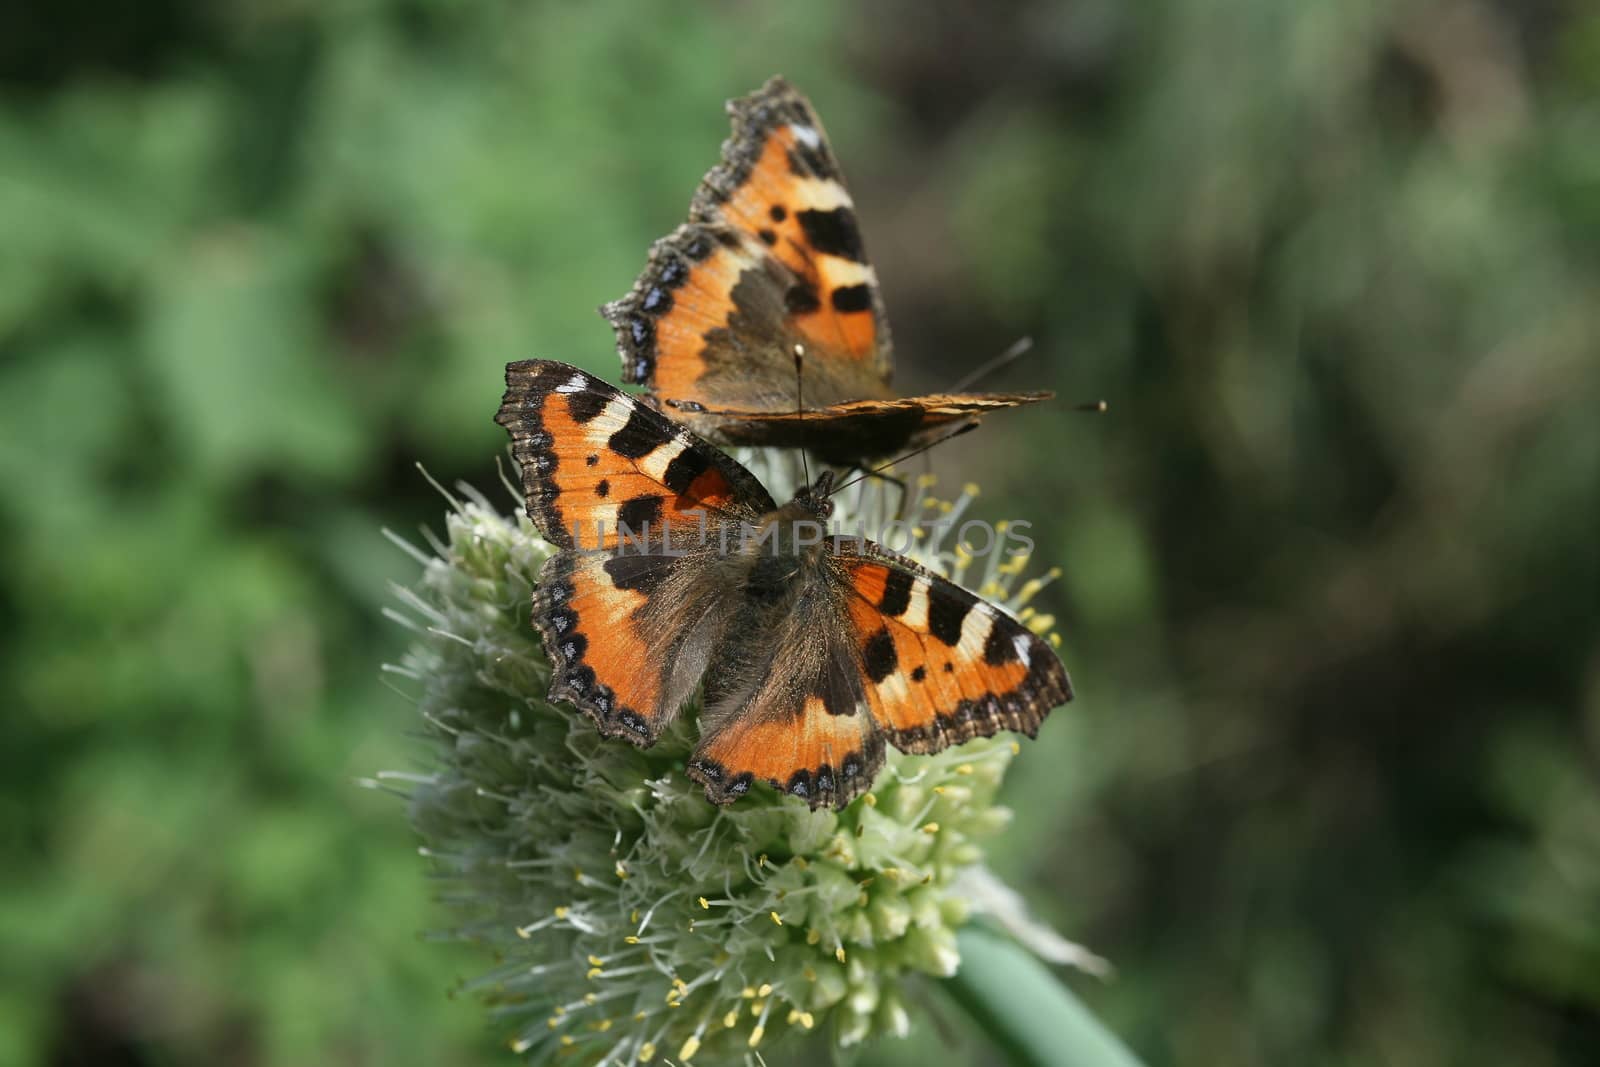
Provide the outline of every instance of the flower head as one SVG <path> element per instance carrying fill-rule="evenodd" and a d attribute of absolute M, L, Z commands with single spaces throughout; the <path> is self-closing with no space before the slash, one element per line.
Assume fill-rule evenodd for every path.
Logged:
<path fill-rule="evenodd" d="M 905 983 L 921 975 L 951 975 L 958 963 L 954 929 L 968 918 L 969 900 L 955 883 L 981 861 L 980 841 L 1007 825 L 1009 812 L 992 801 L 1015 745 L 1008 739 L 982 739 L 929 756 L 891 754 L 872 791 L 841 812 L 811 809 L 800 799 L 761 789 L 727 807 L 715 808 L 683 770 L 695 741 L 695 715 L 687 714 L 647 751 L 603 738 L 574 710 L 546 702 L 551 669 L 528 618 L 533 579 L 552 550 L 525 518 L 508 518 L 470 492 L 452 510 L 416 587 L 402 594 L 417 639 L 396 671 L 412 681 L 434 754 L 430 774 L 386 776 L 408 783 L 412 821 L 461 920 L 450 934 L 491 947 L 500 965 L 466 985 L 489 1000 L 514 1049 L 541 1063 L 558 1052 L 578 1063 L 643 1063 L 658 1057 L 700 1062 L 739 1057 L 792 1031 L 827 1026 L 840 1045 L 907 1029 Z M 883 523 L 894 488 L 867 481 L 843 495 L 840 518 Z M 1003 600 L 1019 568 L 1009 560 L 989 563 L 976 585 Z M 937 567 L 943 548 L 927 530 L 909 533 L 911 551 Z M 912 516 L 967 507 L 972 493 L 942 506 L 919 484 Z M 771 461 L 759 474 L 780 490 L 788 470 Z M 978 565 L 953 549 L 944 562 L 961 571 Z"/>

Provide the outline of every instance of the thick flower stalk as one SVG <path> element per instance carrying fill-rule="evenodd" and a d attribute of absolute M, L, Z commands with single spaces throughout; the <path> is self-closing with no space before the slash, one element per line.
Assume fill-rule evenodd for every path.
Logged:
<path fill-rule="evenodd" d="M 551 670 L 528 617 L 532 582 L 552 549 L 525 518 L 510 518 L 467 490 L 447 517 L 446 538 L 433 544 L 417 587 L 400 592 L 417 640 L 395 671 L 410 680 L 434 752 L 427 773 L 380 776 L 409 797 L 411 816 L 459 922 L 448 934 L 490 947 L 500 964 L 466 986 L 489 1001 L 513 1048 L 533 1061 L 602 1064 L 738 1060 L 796 1030 L 824 1028 L 840 1046 L 907 1029 L 907 983 L 924 976 L 950 976 L 959 962 L 956 933 L 972 909 L 971 877 L 982 860 L 980 843 L 1010 821 L 993 797 L 1016 746 L 1009 738 L 981 739 L 928 757 L 891 754 L 872 791 L 840 813 L 762 787 L 728 807 L 714 807 L 683 771 L 697 730 L 693 709 L 648 751 L 601 738 L 581 714 L 546 702 Z M 1042 581 L 1023 582 L 1007 599 L 1023 563 L 1007 555 L 978 562 L 918 520 L 909 551 L 1017 611 Z M 897 488 L 865 483 L 840 500 L 842 521 L 864 517 L 870 535 L 889 518 Z M 971 503 L 971 490 L 945 505 L 921 496 L 907 510 L 919 520 L 956 514 Z M 775 463 L 758 471 L 778 493 L 791 472 Z"/>

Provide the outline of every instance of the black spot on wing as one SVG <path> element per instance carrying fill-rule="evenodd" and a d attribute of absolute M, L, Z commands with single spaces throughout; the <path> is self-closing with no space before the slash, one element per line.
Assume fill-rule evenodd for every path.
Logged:
<path fill-rule="evenodd" d="M 920 683 L 926 678 L 926 667 L 920 664 L 912 670 L 911 675 L 912 681 Z"/>
<path fill-rule="evenodd" d="M 786 153 L 787 161 L 791 172 L 798 176 L 840 180 L 842 176 L 830 153 L 821 145 L 813 147 L 798 141 Z"/>
<path fill-rule="evenodd" d="M 602 499 L 608 496 L 610 487 L 608 479 L 602 479 L 595 487 L 595 494 Z"/>
<path fill-rule="evenodd" d="M 669 432 L 642 407 L 634 405 L 628 420 L 623 427 L 612 434 L 608 442 L 610 448 L 618 454 L 629 459 L 638 459 L 648 454 L 669 438 Z"/>
<path fill-rule="evenodd" d="M 603 568 L 614 586 L 619 589 L 642 592 L 646 595 L 652 594 L 670 569 L 671 558 L 658 556 L 618 555 L 605 560 Z"/>
<path fill-rule="evenodd" d="M 997 620 L 992 627 L 985 643 L 984 656 L 985 662 L 992 666 L 1000 666 L 1018 660 L 1019 656 L 1014 640 L 1016 632 L 1006 633 L 1006 628 Z"/>
<path fill-rule="evenodd" d="M 863 663 L 868 676 L 874 684 L 881 682 L 895 670 L 898 664 L 894 641 L 886 626 L 881 628 L 869 638 L 863 648 Z"/>
<path fill-rule="evenodd" d="M 914 581 L 913 576 L 906 572 L 890 569 L 887 576 L 883 593 L 878 606 L 885 614 L 895 617 L 902 615 L 909 605 L 910 595 Z"/>
<path fill-rule="evenodd" d="M 611 398 L 598 390 L 585 389 L 567 395 L 567 408 L 573 420 L 580 424 L 588 423 L 602 412 Z"/>
<path fill-rule="evenodd" d="M 853 211 L 843 206 L 827 210 L 805 209 L 796 214 L 809 245 L 821 253 L 857 262 L 867 262 L 858 226 Z"/>
<path fill-rule="evenodd" d="M 929 628 L 931 633 L 947 646 L 954 646 L 959 643 L 963 622 L 970 609 L 970 604 L 956 597 L 948 595 L 930 597 L 929 610 Z"/>
<path fill-rule="evenodd" d="M 711 460 L 698 449 L 691 446 L 683 449 L 668 465 L 663 477 L 663 482 L 669 490 L 680 495 L 684 494 L 698 477 L 711 467 Z"/>
<path fill-rule="evenodd" d="M 871 287 L 865 284 L 855 284 L 834 289 L 831 295 L 831 302 L 835 310 L 844 313 L 870 311 L 873 305 Z"/>
<path fill-rule="evenodd" d="M 816 288 L 809 283 L 801 281 L 791 286 L 784 294 L 785 309 L 792 315 L 808 314 L 817 311 L 821 306 Z"/>
<path fill-rule="evenodd" d="M 647 523 L 654 529 L 660 529 L 664 498 L 658 495 L 642 495 L 629 499 L 618 507 L 617 520 L 620 534 L 643 535 Z"/>
<path fill-rule="evenodd" d="M 769 212 L 770 217 L 774 222 L 781 223 L 787 218 L 787 210 L 783 205 L 775 204 L 770 207 Z"/>

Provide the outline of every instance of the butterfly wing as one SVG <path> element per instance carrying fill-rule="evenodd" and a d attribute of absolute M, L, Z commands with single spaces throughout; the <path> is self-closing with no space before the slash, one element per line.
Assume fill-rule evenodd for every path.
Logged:
<path fill-rule="evenodd" d="M 715 430 L 716 419 L 694 419 L 694 407 L 792 411 L 797 404 L 793 349 L 800 344 L 806 354 L 805 395 L 811 405 L 890 395 L 891 345 L 875 274 L 867 258 L 849 193 L 824 131 L 808 101 L 779 77 L 729 106 L 733 127 L 720 164 L 706 176 L 692 202 L 689 222 L 653 246 L 647 266 L 628 295 L 600 309 L 616 331 L 626 381 L 645 384 L 658 396 L 682 404 L 672 415 L 702 429 Z"/>
<path fill-rule="evenodd" d="M 728 445 L 761 445 L 771 447 L 810 447 L 827 461 L 843 466 L 856 465 L 862 458 L 885 456 L 922 445 L 962 424 L 972 423 L 991 411 L 1039 402 L 1053 397 L 1049 391 L 1005 394 L 944 394 L 884 400 L 856 400 L 814 409 L 766 412 L 708 409 L 704 416 L 720 419 L 718 436 Z"/>
<path fill-rule="evenodd" d="M 833 543 L 850 592 L 848 613 L 855 645 L 866 680 L 865 692 L 873 715 L 888 742 L 905 752 L 926 753 L 1006 729 L 1033 736 L 1051 709 L 1072 700 L 1073 692 L 1066 670 L 1050 645 L 1000 608 L 907 559 L 870 542 L 838 537 Z"/>
<path fill-rule="evenodd" d="M 636 399 L 580 369 L 555 361 L 529 360 L 507 365 L 507 391 L 495 420 L 509 430 L 520 469 L 528 514 L 549 541 L 561 548 L 614 548 L 623 525 L 636 533 L 648 522 L 654 532 L 668 524 L 683 531 L 698 529 L 702 515 L 748 518 L 770 511 L 775 505 L 761 483 L 735 460 Z"/>
<path fill-rule="evenodd" d="M 533 602 L 533 618 L 554 668 L 551 699 L 570 700 L 595 721 L 602 733 L 650 745 L 697 686 L 715 642 L 721 586 L 707 579 L 708 555 L 693 548 L 729 540 L 723 529 L 774 508 L 766 489 L 737 462 L 643 404 L 577 368 L 551 361 L 526 361 L 508 366 L 506 396 L 496 420 L 509 429 L 521 471 L 528 513 L 548 540 L 562 549 L 544 564 Z"/>
<path fill-rule="evenodd" d="M 621 549 L 608 552 L 559 552 L 545 562 L 533 600 L 532 619 L 554 668 L 549 699 L 572 701 L 607 737 L 620 737 L 642 748 L 651 745 L 697 688 L 720 634 L 719 623 L 728 613 L 718 601 L 724 590 L 705 580 L 706 558 L 700 555 L 631 554 Z"/>
<path fill-rule="evenodd" d="M 726 804 L 743 795 L 758 780 L 806 800 L 813 809 L 824 805 L 840 808 L 869 788 L 884 759 L 884 739 L 870 708 L 863 671 L 853 641 L 844 591 L 840 583 L 817 580 L 802 591 L 788 615 L 774 628 L 733 629 L 719 656 L 721 661 L 706 680 L 701 742 L 687 766 L 690 776 L 704 785 L 709 799 Z"/>

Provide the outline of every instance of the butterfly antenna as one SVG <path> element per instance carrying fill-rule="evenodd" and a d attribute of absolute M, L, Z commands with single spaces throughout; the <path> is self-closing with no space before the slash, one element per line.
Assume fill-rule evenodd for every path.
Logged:
<path fill-rule="evenodd" d="M 879 475 L 896 464 L 926 452 L 947 441 L 976 429 L 979 423 L 973 421 L 965 424 L 953 431 L 935 439 L 929 443 L 876 467 L 865 471 L 854 479 L 833 488 L 830 495 L 835 494 L 867 478 Z"/>
<path fill-rule="evenodd" d="M 1025 336 L 1020 338 L 997 356 L 990 359 L 971 372 L 950 388 L 948 392 L 957 393 L 964 391 L 978 381 L 1019 358 L 1032 349 L 1033 341 L 1031 337 Z"/>
<path fill-rule="evenodd" d="M 796 375 L 797 421 L 803 422 L 804 413 L 803 398 L 803 364 L 805 352 L 804 346 L 796 342 L 793 347 L 793 356 Z M 805 447 L 802 443 L 800 451 L 805 486 L 811 485 Z M 801 438 L 803 442 L 803 427 L 801 427 Z"/>

